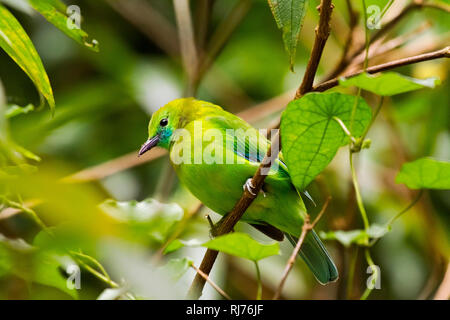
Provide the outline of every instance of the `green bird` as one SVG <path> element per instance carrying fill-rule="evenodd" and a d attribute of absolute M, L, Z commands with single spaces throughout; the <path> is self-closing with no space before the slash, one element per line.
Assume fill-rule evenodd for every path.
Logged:
<path fill-rule="evenodd" d="M 259 131 L 240 118 L 211 103 L 190 98 L 173 100 L 153 114 L 148 127 L 149 137 L 140 150 L 139 156 L 156 146 L 169 150 L 170 160 L 179 179 L 204 205 L 223 216 L 230 212 L 241 196 L 243 187 L 252 192 L 251 179 L 262 161 L 270 143 Z M 277 240 L 282 241 L 283 233 L 294 246 L 301 233 L 306 211 L 303 200 L 291 181 L 288 170 L 281 153 L 272 166 L 261 191 L 242 217 L 241 221 L 247 222 L 259 230 Z M 323 284 L 334 281 L 338 278 L 338 271 L 329 254 L 316 233 L 312 230 L 306 237 L 299 254 L 304 260 L 319 282 Z"/>

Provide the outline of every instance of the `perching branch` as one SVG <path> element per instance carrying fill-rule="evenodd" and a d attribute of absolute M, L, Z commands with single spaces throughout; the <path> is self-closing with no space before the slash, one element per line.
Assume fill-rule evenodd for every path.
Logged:
<path fill-rule="evenodd" d="M 298 241 L 290 257 L 283 273 L 282 278 L 273 298 L 273 300 L 278 300 L 288 276 L 294 265 L 297 256 L 305 239 L 308 232 L 312 230 L 320 219 L 326 210 L 332 197 L 328 197 L 322 209 L 316 218 L 313 223 L 310 223 L 310 218 L 308 214 L 306 217 L 304 223 L 302 227 L 302 232 Z"/>
<path fill-rule="evenodd" d="M 299 88 L 296 93 L 295 99 L 300 97 L 311 90 L 313 85 L 314 80 L 317 70 L 325 45 L 330 33 L 330 23 L 332 11 L 334 7 L 331 0 L 322 0 L 319 7 L 320 15 L 319 24 L 316 30 L 316 35 L 313 47 L 309 61 L 304 75 L 303 80 Z"/>
<path fill-rule="evenodd" d="M 439 50 L 419 55 L 396 60 L 367 68 L 366 73 L 372 74 L 392 69 L 403 66 L 417 63 L 425 61 L 443 58 L 450 58 L 450 46 L 449 46 Z M 318 85 L 311 90 L 317 92 L 322 92 L 334 87 L 339 84 L 339 78 L 335 78 L 324 82 Z M 344 76 L 347 78 L 353 77 L 363 73 L 363 70 L 359 70 L 351 74 Z"/>
<path fill-rule="evenodd" d="M 222 235 L 231 232 L 236 223 L 238 222 L 256 197 L 263 186 L 266 175 L 261 173 L 267 170 L 278 156 L 278 154 L 272 153 L 272 147 L 276 146 L 280 146 L 280 137 L 277 133 L 272 139 L 272 143 L 258 169 L 251 181 L 252 188 L 251 193 L 246 187 L 240 199 L 231 212 L 224 217 L 217 230 L 217 235 Z M 316 33 L 316 38 L 312 54 L 308 63 L 299 93 L 303 94 L 311 90 L 318 64 L 329 33 L 329 21 L 331 17 L 331 13 L 333 6 L 331 0 L 321 0 L 319 26 Z M 212 268 L 218 255 L 218 251 L 208 249 L 203 259 L 199 269 L 203 271 L 208 276 Z M 189 299 L 197 299 L 201 296 L 205 283 L 205 279 L 197 274 L 189 290 L 188 295 Z"/>

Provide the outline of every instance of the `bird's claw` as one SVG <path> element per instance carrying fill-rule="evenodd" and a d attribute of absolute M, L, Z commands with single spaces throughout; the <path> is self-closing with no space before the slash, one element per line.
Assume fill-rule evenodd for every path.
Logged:
<path fill-rule="evenodd" d="M 251 195 L 255 196 L 257 195 L 254 191 L 255 187 L 252 182 L 252 178 L 247 179 L 247 180 L 243 186 L 243 190 L 247 190 Z M 264 195 L 262 196 L 266 197 L 266 193 L 261 189 L 260 192 Z"/>
<path fill-rule="evenodd" d="M 256 196 L 256 193 L 251 190 L 255 188 L 252 182 L 252 179 L 250 178 L 248 179 L 247 180 L 243 186 L 243 190 L 247 190 L 248 192 L 254 196 Z"/>

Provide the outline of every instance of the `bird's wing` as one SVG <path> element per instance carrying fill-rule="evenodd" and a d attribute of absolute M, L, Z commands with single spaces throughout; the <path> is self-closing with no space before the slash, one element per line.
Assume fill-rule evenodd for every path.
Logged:
<path fill-rule="evenodd" d="M 226 140 L 229 141 L 233 148 L 234 153 L 239 157 L 243 158 L 251 164 L 256 164 L 258 165 L 262 162 L 270 143 L 264 135 L 243 120 L 227 112 L 223 111 L 226 115 L 225 116 L 217 115 L 206 118 L 210 123 L 212 127 L 219 127 L 225 130 Z M 287 166 L 284 161 L 282 151 L 280 151 L 276 160 L 276 166 L 272 166 L 272 169 L 276 170 L 276 174 L 271 177 L 282 180 L 288 180 L 290 184 L 292 184 Z M 316 203 L 306 189 L 300 191 L 299 194 L 305 202 L 310 204 L 315 207 Z M 233 129 L 234 131 L 228 131 L 225 129 Z"/>
<path fill-rule="evenodd" d="M 232 146 L 235 154 L 239 157 L 243 158 L 251 164 L 258 164 L 262 162 L 270 144 L 266 137 L 256 129 L 243 120 L 231 114 L 227 114 L 226 116 L 217 116 L 206 117 L 205 120 L 209 122 L 212 128 L 221 128 L 224 132 L 228 146 Z M 276 161 L 279 169 L 276 172 L 284 178 L 290 178 L 286 164 L 284 163 L 281 151 Z"/>

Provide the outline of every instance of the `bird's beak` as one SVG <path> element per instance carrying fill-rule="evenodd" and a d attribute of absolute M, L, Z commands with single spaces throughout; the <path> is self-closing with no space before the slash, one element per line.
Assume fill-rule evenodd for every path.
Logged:
<path fill-rule="evenodd" d="M 153 137 L 148 139 L 142 146 L 139 152 L 139 156 L 143 155 L 145 153 L 157 145 L 160 139 L 159 135 L 157 135 Z"/>

